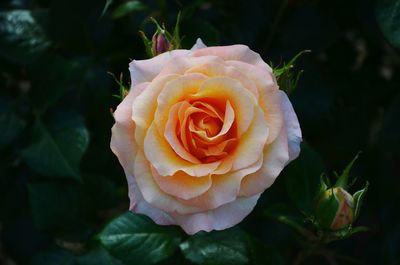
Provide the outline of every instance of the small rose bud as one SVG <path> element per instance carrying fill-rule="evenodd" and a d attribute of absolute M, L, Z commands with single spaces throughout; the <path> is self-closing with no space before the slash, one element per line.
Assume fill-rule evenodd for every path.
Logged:
<path fill-rule="evenodd" d="M 170 50 L 171 46 L 168 40 L 165 35 L 162 31 L 158 31 L 153 35 L 152 40 L 152 49 L 153 56 L 155 56 Z"/>
<path fill-rule="evenodd" d="M 345 190 L 341 187 L 336 187 L 329 189 L 322 193 L 318 201 L 316 208 L 316 218 L 320 226 L 324 229 L 335 231 L 345 228 L 349 227 L 353 222 L 355 218 L 354 210 L 355 208 L 354 198 Z"/>

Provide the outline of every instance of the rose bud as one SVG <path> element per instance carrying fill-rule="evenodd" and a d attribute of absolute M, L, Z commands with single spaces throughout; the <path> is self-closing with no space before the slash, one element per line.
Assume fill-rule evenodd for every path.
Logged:
<path fill-rule="evenodd" d="M 152 52 L 153 56 L 155 56 L 163 53 L 170 50 L 171 46 L 164 32 L 162 31 L 158 31 L 153 35 L 152 40 Z"/>
<path fill-rule="evenodd" d="M 317 204 L 316 211 L 316 218 L 320 226 L 324 229 L 336 231 L 347 227 L 351 225 L 355 219 L 354 208 L 355 203 L 353 198 L 347 191 L 340 187 L 335 187 L 325 191 L 320 197 Z"/>

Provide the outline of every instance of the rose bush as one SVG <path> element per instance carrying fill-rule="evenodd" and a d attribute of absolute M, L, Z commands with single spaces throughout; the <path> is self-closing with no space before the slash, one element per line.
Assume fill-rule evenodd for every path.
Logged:
<path fill-rule="evenodd" d="M 176 50 L 164 53 L 147 60 L 135 60 L 130 63 L 131 90 L 114 112 L 115 124 L 112 129 L 111 149 L 115 153 L 124 169 L 129 184 L 130 210 L 147 215 L 159 224 L 178 224 L 190 235 L 199 231 L 221 230 L 237 224 L 252 211 L 261 193 L 271 185 L 284 167 L 300 153 L 301 132 L 297 117 L 286 94 L 279 89 L 271 68 L 262 59 L 259 55 L 243 45 L 207 47 L 199 40 L 191 50 Z"/>

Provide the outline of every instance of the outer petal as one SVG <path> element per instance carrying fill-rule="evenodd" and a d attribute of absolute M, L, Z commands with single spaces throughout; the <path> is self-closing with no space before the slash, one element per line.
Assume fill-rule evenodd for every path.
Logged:
<path fill-rule="evenodd" d="M 150 83 L 146 90 L 134 99 L 132 106 L 133 109 L 132 114 L 132 120 L 136 123 L 135 138 L 138 143 L 143 143 L 146 132 L 149 127 L 154 119 L 154 114 L 157 108 L 157 98 L 167 82 L 168 82 L 179 77 L 178 75 L 167 75 L 156 78 L 154 81 Z"/>
<path fill-rule="evenodd" d="M 230 46 L 222 46 L 210 47 L 198 50 L 193 52 L 193 56 L 198 57 L 196 56 L 200 56 L 213 55 L 222 58 L 227 61 L 229 60 L 240 61 L 255 65 L 262 68 L 267 69 L 272 72 L 271 67 L 265 63 L 259 54 L 251 50 L 248 46 L 242 45 L 234 45 Z"/>
<path fill-rule="evenodd" d="M 253 80 L 257 87 L 259 96 L 259 105 L 263 108 L 266 120 L 269 126 L 270 134 L 267 142 L 268 144 L 274 141 L 278 135 L 282 128 L 284 120 L 281 103 L 280 93 L 277 85 L 275 82 L 274 76 L 269 71 L 261 69 L 252 65 L 246 63 L 235 61 L 228 61 L 227 64 L 235 67 L 241 72 Z"/>
<path fill-rule="evenodd" d="M 284 121 L 288 139 L 289 153 L 289 162 L 297 158 L 300 152 L 300 144 L 302 140 L 302 134 L 298 119 L 290 101 L 287 96 L 283 91 L 280 91 L 282 102 L 282 107 L 284 115 Z"/>
<path fill-rule="evenodd" d="M 200 49 L 205 48 L 207 47 L 201 39 L 202 38 L 197 38 L 195 45 L 191 48 L 191 51 L 194 51 Z"/>
<path fill-rule="evenodd" d="M 186 214 L 198 212 L 202 211 L 202 209 L 196 207 L 192 207 L 184 204 L 180 202 L 174 197 L 163 192 L 156 183 L 152 174 L 151 166 L 149 162 L 145 157 L 142 151 L 138 150 L 136 157 L 134 166 L 136 183 L 143 197 L 148 203 L 157 208 L 169 213 L 176 212 L 182 214 Z"/>
<path fill-rule="evenodd" d="M 240 198 L 230 203 L 224 205 L 214 210 L 208 211 L 187 215 L 182 215 L 174 213 L 171 214 L 176 223 L 184 229 L 186 233 L 190 234 L 194 234 L 202 230 L 208 232 L 212 230 L 222 230 L 233 226 L 237 224 L 243 220 L 253 209 L 256 204 L 260 194 L 254 196 L 246 198 Z"/>
<path fill-rule="evenodd" d="M 261 193 L 266 189 L 271 186 L 276 178 L 280 173 L 287 163 L 289 159 L 288 145 L 287 138 L 286 130 L 282 129 L 281 133 L 272 144 L 268 145 L 264 148 L 264 159 L 262 167 L 256 172 L 245 177 L 242 181 L 239 196 L 252 196 L 256 194 Z"/>
<path fill-rule="evenodd" d="M 115 123 L 112 129 L 112 134 L 110 146 L 111 149 L 118 158 L 120 163 L 123 167 L 125 171 L 126 175 L 133 175 L 133 167 L 131 167 L 134 161 L 135 156 L 137 147 L 133 137 L 135 129 L 135 123 L 131 120 L 132 106 L 134 100 L 138 95 L 142 93 L 144 89 L 148 86 L 148 83 L 143 83 L 132 88 L 128 94 L 119 105 L 114 113 Z"/>
<path fill-rule="evenodd" d="M 166 52 L 156 56 L 150 59 L 142 60 L 134 60 L 130 62 L 129 67 L 130 72 L 131 76 L 131 83 L 133 86 L 143 82 L 149 82 L 153 80 L 161 71 L 172 57 L 181 56 L 187 55 L 191 52 L 188 50 L 174 50 L 172 51 Z"/>

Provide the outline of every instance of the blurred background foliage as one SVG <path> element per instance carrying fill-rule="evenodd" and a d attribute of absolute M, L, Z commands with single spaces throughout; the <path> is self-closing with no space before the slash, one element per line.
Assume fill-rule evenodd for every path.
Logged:
<path fill-rule="evenodd" d="M 298 253 L 303 249 L 301 237 L 292 229 L 269 217 L 284 208 L 292 216 L 311 208 L 312 193 L 318 183 L 320 172 L 341 171 L 358 151 L 363 151 L 351 174 L 359 178 L 353 190 L 361 189 L 367 180 L 372 184 L 358 222 L 371 230 L 328 245 L 328 250 L 336 256 L 336 263 L 320 253 L 304 259 L 305 264 L 400 264 L 400 53 L 400 0 L 341 0 L 333 1 L 311 0 L 138 0 L 1 0 L 0 8 L 0 264 L 66 265 L 197 264 L 298 264 Z M 148 22 L 151 16 L 173 28 L 178 11 L 182 11 L 183 48 L 190 48 L 199 36 L 208 45 L 246 44 L 261 54 L 265 61 L 280 65 L 302 50 L 309 49 L 313 51 L 301 57 L 295 67 L 305 70 L 296 89 L 290 96 L 299 118 L 307 145 L 298 160 L 285 169 L 274 185 L 263 194 L 255 210 L 237 227 L 220 232 L 202 233 L 189 237 L 176 227 L 158 227 L 146 217 L 124 213 L 128 208 L 127 184 L 121 167 L 109 148 L 110 131 L 113 121 L 110 109 L 114 109 L 120 101 L 112 94 L 118 94 L 119 87 L 108 73 L 123 74 L 125 84 L 129 83 L 128 63 L 133 59 L 142 59 L 147 56 L 138 31 L 143 30 L 149 37 L 155 31 L 154 24 Z M 124 244 L 114 238 L 121 230 L 125 232 Z M 106 226 L 107 222 L 120 214 L 124 214 Z"/>

